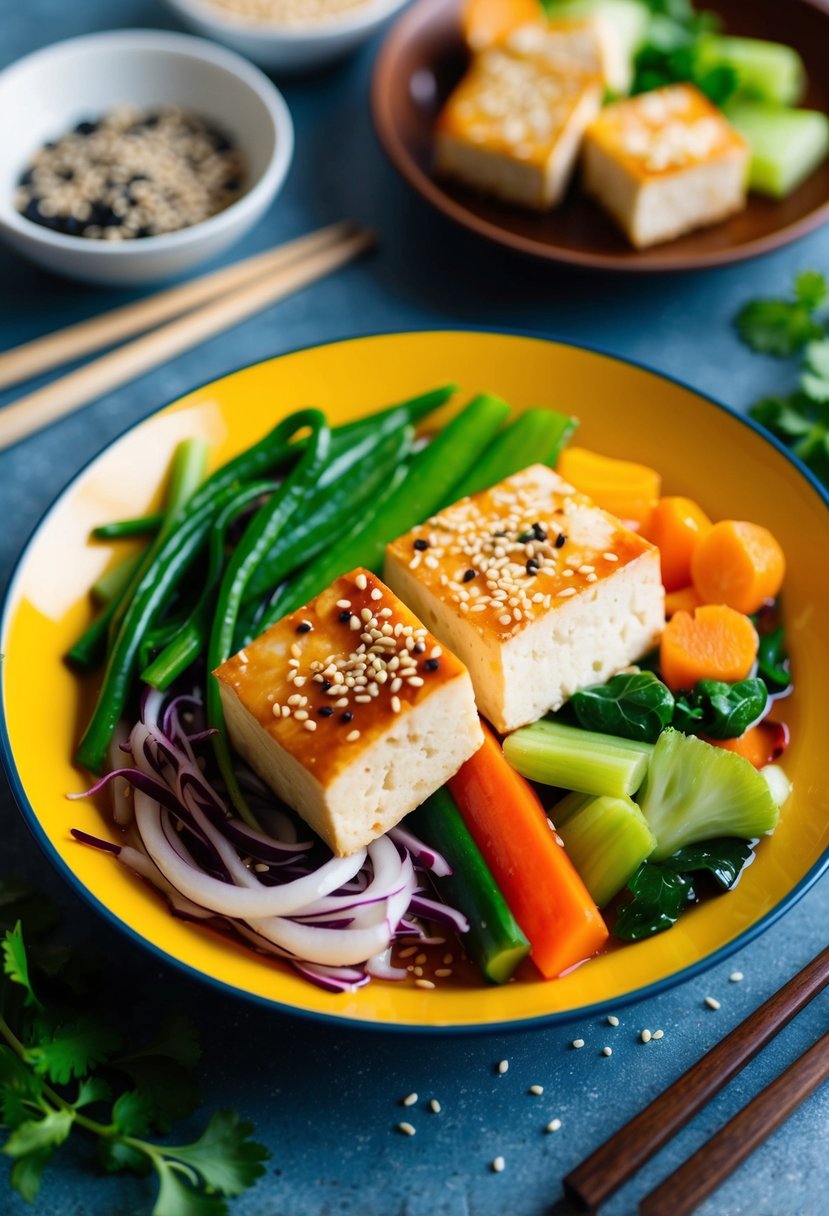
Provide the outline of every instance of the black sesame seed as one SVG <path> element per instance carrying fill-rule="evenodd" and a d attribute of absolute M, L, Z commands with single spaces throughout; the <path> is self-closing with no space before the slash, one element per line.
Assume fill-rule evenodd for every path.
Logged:
<path fill-rule="evenodd" d="M 497 531 L 491 534 L 495 538 L 502 538 L 507 536 L 507 531 Z"/>
<path fill-rule="evenodd" d="M 351 612 L 347 610 L 344 610 L 339 613 L 338 621 L 344 624 L 349 622 L 352 616 Z"/>
<path fill-rule="evenodd" d="M 533 531 L 530 531 L 522 533 L 518 537 L 516 542 L 524 544 L 537 539 Z"/>
<path fill-rule="evenodd" d="M 87 121 L 82 121 L 77 124 L 74 129 L 75 133 L 82 136 L 88 136 L 94 133 L 98 128 L 99 123 Z"/>
<path fill-rule="evenodd" d="M 417 654 L 421 654 L 425 652 L 426 646 L 424 642 L 420 641 L 414 645 L 413 649 L 413 653 Z"/>
<path fill-rule="evenodd" d="M 541 541 L 545 541 L 547 538 L 547 531 L 539 522 L 534 523 L 532 528 L 534 539 Z"/>
<path fill-rule="evenodd" d="M 347 723 L 351 722 L 353 719 L 353 712 L 346 710 L 340 716 L 342 722 Z"/>
<path fill-rule="evenodd" d="M 420 551 L 426 551 L 429 547 L 429 541 L 424 539 L 416 539 L 413 546 L 415 550 Z"/>
<path fill-rule="evenodd" d="M 464 572 L 462 580 L 465 584 L 475 578 L 477 573 L 473 568 L 469 568 Z"/>
<path fill-rule="evenodd" d="M 306 621 L 302 621 L 296 628 L 296 632 L 300 634 L 304 634 L 309 633 L 312 629 L 311 623 Z"/>
<path fill-rule="evenodd" d="M 567 537 L 564 533 L 560 533 L 556 538 L 554 542 L 555 548 L 560 549 L 567 542 Z"/>
<path fill-rule="evenodd" d="M 533 559 L 529 559 L 526 563 L 525 567 L 528 575 L 536 575 L 539 569 L 539 565 L 537 561 Z"/>
<path fill-rule="evenodd" d="M 322 680 L 322 687 L 324 691 L 328 691 L 332 686 L 332 682 L 328 678 Z"/>
<path fill-rule="evenodd" d="M 430 672 L 434 672 L 438 670 L 440 665 L 439 660 L 435 658 L 430 658 L 424 662 L 424 669 Z"/>
<path fill-rule="evenodd" d="M 334 712 L 333 708 L 329 706 L 323 706 L 318 709 L 318 714 L 323 717 L 326 718 L 333 716 Z"/>

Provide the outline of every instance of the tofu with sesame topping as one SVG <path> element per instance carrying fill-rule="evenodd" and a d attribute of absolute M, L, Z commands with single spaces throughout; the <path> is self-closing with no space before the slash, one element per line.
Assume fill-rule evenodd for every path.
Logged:
<path fill-rule="evenodd" d="M 435 125 L 436 172 L 456 179 L 481 192 L 494 195 L 505 201 L 543 211 L 553 207 L 562 199 L 571 178 L 585 129 L 600 110 L 603 86 L 600 73 L 576 67 L 553 69 L 543 56 L 519 55 L 500 45 L 479 55 L 446 103 Z"/>
<path fill-rule="evenodd" d="M 550 468 L 537 464 L 472 497 L 465 498 L 387 546 L 385 580 L 468 666 L 480 711 L 504 734 L 559 708 L 578 689 L 601 682 L 638 659 L 655 645 L 664 626 L 664 600 L 658 550 L 575 490 Z"/>
<path fill-rule="evenodd" d="M 588 128 L 583 145 L 583 183 L 585 190 L 599 201 L 637 249 L 654 245 L 719 221 L 745 208 L 750 154 L 748 144 L 719 111 L 696 87 L 678 83 L 608 105 Z"/>
<path fill-rule="evenodd" d="M 483 742 L 470 676 L 461 661 L 443 648 L 414 615 L 376 576 L 358 569 L 338 579 L 310 603 L 275 624 L 213 672 L 219 683 L 228 732 L 233 746 L 269 786 L 310 825 L 338 856 L 348 856 L 387 831 L 453 776 Z"/>

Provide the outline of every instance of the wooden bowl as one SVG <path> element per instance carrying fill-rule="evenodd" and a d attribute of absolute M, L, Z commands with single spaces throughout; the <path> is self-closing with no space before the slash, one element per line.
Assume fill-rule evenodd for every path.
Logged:
<path fill-rule="evenodd" d="M 372 91 L 373 116 L 380 141 L 397 170 L 427 201 L 455 221 L 490 240 L 539 258 L 605 270 L 652 272 L 686 270 L 728 264 L 769 252 L 814 230 L 829 219 L 829 161 L 825 161 L 797 190 L 781 202 L 750 194 L 747 208 L 727 221 L 644 251 L 632 248 L 602 209 L 573 186 L 559 209 L 541 215 L 479 195 L 461 185 L 434 177 L 432 131 L 438 111 L 462 74 L 469 59 L 461 37 L 458 0 L 418 0 L 397 23 L 383 44 L 375 69 Z M 798 50 L 805 63 L 809 82 L 803 106 L 829 112 L 829 8 L 822 0 L 707 0 L 702 6 L 720 13 L 727 32 L 784 42 Z"/>

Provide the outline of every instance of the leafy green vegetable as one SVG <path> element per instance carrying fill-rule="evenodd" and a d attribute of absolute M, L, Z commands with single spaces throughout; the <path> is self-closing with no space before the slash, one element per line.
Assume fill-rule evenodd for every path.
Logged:
<path fill-rule="evenodd" d="M 673 725 L 684 733 L 701 735 L 716 739 L 738 738 L 762 716 L 768 701 L 768 691 L 762 679 L 750 678 L 733 684 L 712 680 L 700 680 L 691 692 L 677 697 Z"/>
<path fill-rule="evenodd" d="M 738 90 L 739 76 L 731 66 L 706 62 L 702 53 L 706 37 L 719 27 L 719 17 L 711 11 L 696 11 L 691 0 L 647 0 L 653 14 L 647 33 L 646 41 L 636 56 L 632 93 L 640 93 L 675 82 L 692 82 L 717 105 L 722 105 Z"/>
<path fill-rule="evenodd" d="M 664 727 L 671 722 L 674 711 L 674 696 L 652 671 L 616 675 L 604 684 L 590 687 L 576 693 L 571 697 L 569 704 L 580 726 L 588 730 L 645 742 L 655 742 Z"/>
<path fill-rule="evenodd" d="M 672 926 L 687 906 L 696 899 L 693 872 L 706 872 L 713 876 L 720 888 L 728 891 L 735 885 L 742 871 L 753 857 L 753 843 L 740 839 L 722 838 L 684 847 L 660 862 L 644 861 L 628 884 L 631 899 L 619 908 L 613 933 L 623 940 L 634 941 L 649 937 Z"/>
<path fill-rule="evenodd" d="M 806 368 L 801 376 L 801 389 L 809 399 L 820 404 L 829 403 L 829 339 L 824 337 L 819 341 L 812 341 L 805 347 L 805 358 Z"/>
<path fill-rule="evenodd" d="M 268 1151 L 251 1139 L 253 1128 L 230 1110 L 214 1112 L 203 1134 L 191 1144 L 167 1146 L 146 1138 L 154 1132 L 169 1130 L 172 1120 L 192 1110 L 199 1098 L 191 1072 L 200 1052 L 194 1029 L 183 1017 L 170 1018 L 150 1041 L 118 1057 L 119 1033 L 77 1003 L 76 993 L 90 969 L 64 947 L 56 949 L 36 939 L 55 919 L 42 911 L 33 921 L 32 946 L 25 943 L 19 919 L 10 927 L 10 915 L 36 903 L 27 888 L 12 882 L 0 882 L 0 925 L 3 929 L 3 974 L 0 978 L 0 1123 L 8 1132 L 2 1151 L 14 1160 L 10 1183 L 28 1202 L 37 1198 L 43 1174 L 55 1151 L 77 1129 L 95 1138 L 101 1163 L 107 1172 L 155 1173 L 159 1188 L 152 1216 L 221 1216 L 228 1211 L 225 1199 L 241 1194 L 263 1174 Z M 69 983 L 54 964 L 58 956 L 65 962 Z M 130 1088 L 117 1084 L 119 1076 L 129 1078 Z"/>
<path fill-rule="evenodd" d="M 823 336 L 824 330 L 815 315 L 826 303 L 829 287 L 824 276 L 816 271 L 807 270 L 797 275 L 792 299 L 757 299 L 744 305 L 738 314 L 735 322 L 741 338 L 752 350 L 782 358 L 789 357 L 801 350 L 809 343 Z"/>
<path fill-rule="evenodd" d="M 758 669 L 760 676 L 767 686 L 770 692 L 778 694 L 789 689 L 791 685 L 790 669 L 788 657 L 785 652 L 784 628 L 781 626 L 771 632 L 760 637 L 758 652 Z"/>

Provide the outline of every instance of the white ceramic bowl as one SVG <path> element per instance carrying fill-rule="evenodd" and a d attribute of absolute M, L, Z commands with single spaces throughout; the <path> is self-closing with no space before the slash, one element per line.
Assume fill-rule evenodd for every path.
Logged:
<path fill-rule="evenodd" d="M 167 5 L 198 33 L 224 43 L 266 69 L 283 74 L 303 73 L 318 69 L 345 56 L 370 37 L 388 17 L 403 7 L 407 0 L 366 0 L 355 8 L 330 19 L 301 26 L 271 24 L 234 17 L 206 0 L 166 0 Z"/>
<path fill-rule="evenodd" d="M 94 282 L 124 285 L 144 283 L 175 275 L 213 256 L 242 237 L 270 205 L 285 179 L 293 154 L 293 126 L 288 109 L 279 91 L 260 71 L 231 52 L 189 35 L 157 31 L 127 30 L 70 39 L 31 54 L 0 73 L 0 115 L 4 116 L 0 155 L 0 235 L 20 253 L 57 274 Z M 171 103 L 193 111 L 224 129 L 246 157 L 248 183 L 242 196 L 225 210 L 200 223 L 173 233 L 121 242 L 106 242 L 55 232 L 25 218 L 14 207 L 15 185 L 34 152 L 48 140 L 58 138 L 83 119 L 94 119 L 121 103 L 131 103 L 144 110 Z"/>

